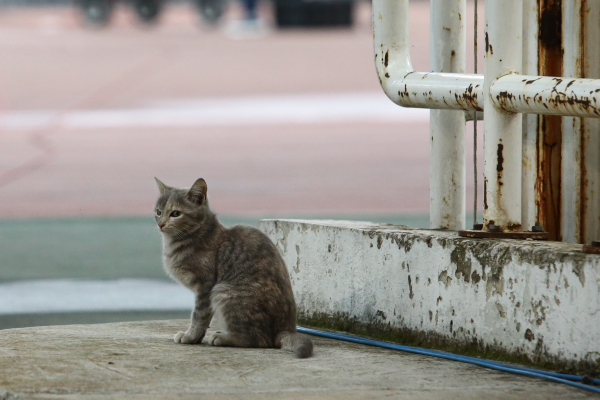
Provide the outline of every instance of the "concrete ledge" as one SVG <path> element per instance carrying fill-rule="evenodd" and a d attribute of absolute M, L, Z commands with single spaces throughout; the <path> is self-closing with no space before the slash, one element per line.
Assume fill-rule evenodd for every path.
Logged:
<path fill-rule="evenodd" d="M 555 242 L 541 242 L 506 240 L 484 240 L 461 238 L 451 231 L 415 230 L 403 226 L 343 221 L 263 220 L 260 227 L 277 245 L 282 252 L 289 269 L 301 319 L 306 323 L 337 327 L 371 329 L 377 332 L 388 331 L 400 338 L 409 337 L 423 344 L 473 348 L 528 359 L 536 363 L 549 363 L 557 367 L 596 376 L 600 371 L 600 257 L 583 253 L 580 246 Z"/>

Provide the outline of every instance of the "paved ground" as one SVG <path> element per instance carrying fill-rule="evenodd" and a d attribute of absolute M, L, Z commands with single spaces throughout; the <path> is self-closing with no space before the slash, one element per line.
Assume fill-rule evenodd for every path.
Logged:
<path fill-rule="evenodd" d="M 584 399 L 598 397 L 586 392 L 536 379 L 530 379 L 459 363 L 343 342 L 314 338 L 315 354 L 313 358 L 300 360 L 281 350 L 269 349 L 239 349 L 177 345 L 172 342 L 173 334 L 187 325 L 185 319 L 172 321 L 136 322 L 87 326 L 53 327 L 1 331 L 0 339 L 0 388 L 27 399 L 305 399 L 482 399 Z"/>

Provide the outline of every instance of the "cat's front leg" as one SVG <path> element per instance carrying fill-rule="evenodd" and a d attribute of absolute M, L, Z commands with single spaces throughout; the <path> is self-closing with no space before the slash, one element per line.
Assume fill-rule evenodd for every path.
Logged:
<path fill-rule="evenodd" d="M 196 296 L 195 307 L 192 314 L 190 326 L 186 332 L 179 332 L 175 335 L 174 340 L 175 343 L 188 344 L 196 344 L 201 342 L 204 337 L 209 324 L 212 317 L 212 313 L 210 305 L 210 290 L 203 290 L 200 294 Z"/>

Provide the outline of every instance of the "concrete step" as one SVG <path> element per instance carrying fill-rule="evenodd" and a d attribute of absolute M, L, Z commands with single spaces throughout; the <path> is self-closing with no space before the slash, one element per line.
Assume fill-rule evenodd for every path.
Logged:
<path fill-rule="evenodd" d="M 413 229 L 408 227 L 366 222 L 313 220 L 264 220 L 260 227 L 279 247 L 287 264 L 298 306 L 300 323 L 348 331 L 407 343 L 427 344 L 436 348 L 517 359 L 580 374 L 598 376 L 600 367 L 600 256 L 582 252 L 582 246 L 565 243 L 501 239 L 475 239 L 459 237 L 457 232 Z"/>

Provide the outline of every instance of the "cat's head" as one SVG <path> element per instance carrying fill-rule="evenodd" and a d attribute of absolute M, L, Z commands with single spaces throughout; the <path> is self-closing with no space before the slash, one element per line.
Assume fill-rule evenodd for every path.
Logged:
<path fill-rule="evenodd" d="M 173 238 L 185 239 L 201 228 L 207 216 L 212 214 L 208 205 L 207 192 L 207 185 L 204 179 L 200 178 L 193 184 L 191 188 L 176 188 L 165 185 L 159 179 L 155 178 L 160 194 L 155 206 L 155 218 L 160 232 Z"/>

